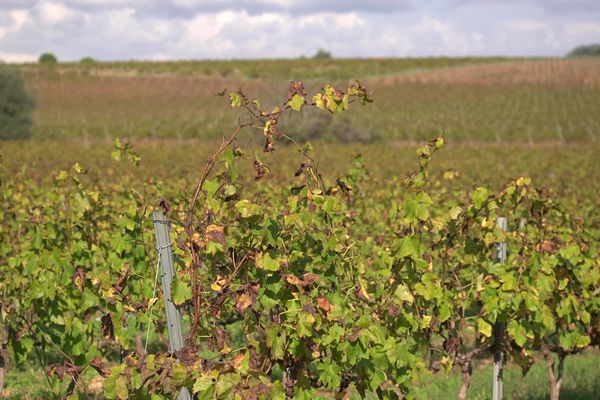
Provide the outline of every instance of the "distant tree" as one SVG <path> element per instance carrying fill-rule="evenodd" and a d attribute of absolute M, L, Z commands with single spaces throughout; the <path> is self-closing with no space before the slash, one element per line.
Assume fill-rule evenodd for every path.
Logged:
<path fill-rule="evenodd" d="M 54 54 L 49 52 L 45 52 L 39 56 L 38 62 L 41 64 L 45 64 L 47 65 L 51 64 L 55 64 L 58 62 L 57 58 Z"/>
<path fill-rule="evenodd" d="M 92 57 L 84 57 L 78 62 L 83 65 L 88 65 L 92 64 L 96 62 Z"/>
<path fill-rule="evenodd" d="M 331 59 L 332 57 L 332 56 L 331 52 L 328 51 L 320 48 L 315 54 L 312 58 L 315 59 Z"/>
<path fill-rule="evenodd" d="M 0 140 L 15 139 L 25 139 L 31 136 L 32 124 L 32 113 L 34 106 L 34 99 L 26 90 L 25 82 L 20 72 L 17 68 L 0 65 Z"/>
<path fill-rule="evenodd" d="M 600 57 L 600 43 L 597 44 L 581 45 L 570 51 L 567 55 L 569 57 Z"/>

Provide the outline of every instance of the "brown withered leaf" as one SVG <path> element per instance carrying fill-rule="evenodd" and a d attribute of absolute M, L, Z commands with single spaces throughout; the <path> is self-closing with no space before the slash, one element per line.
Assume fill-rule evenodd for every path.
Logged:
<path fill-rule="evenodd" d="M 308 303 L 303 306 L 303 311 L 304 311 L 312 315 L 316 314 L 316 309 L 312 304 Z"/>
<path fill-rule="evenodd" d="M 90 366 L 96 370 L 102 377 L 106 377 L 110 374 L 110 370 L 109 369 L 105 367 L 102 358 L 103 357 L 97 356 L 90 361 Z"/>
<path fill-rule="evenodd" d="M 283 277 L 285 281 L 292 285 L 303 286 L 301 285 L 305 282 L 303 280 L 299 278 L 295 275 L 291 274 L 284 274 Z"/>
<path fill-rule="evenodd" d="M 122 294 L 122 293 L 126 286 L 130 275 L 130 267 L 128 264 L 127 266 L 121 269 L 121 274 L 117 281 L 112 285 L 112 288 L 116 294 Z"/>
<path fill-rule="evenodd" d="M 260 365 L 261 365 L 261 361 L 260 357 L 258 353 L 253 345 L 249 345 L 248 348 L 250 356 L 249 361 L 249 365 L 251 369 L 259 369 Z"/>
<path fill-rule="evenodd" d="M 321 308 L 325 313 L 329 313 L 333 307 L 326 297 L 320 297 L 317 299 L 317 303 L 320 309 Z"/>
<path fill-rule="evenodd" d="M 395 318 L 399 316 L 400 314 L 400 310 L 391 304 L 388 304 L 388 313 L 390 317 Z"/>
<path fill-rule="evenodd" d="M 169 212 L 170 208 L 170 206 L 169 202 L 166 198 L 162 197 L 159 201 L 159 206 L 165 214 Z"/>
<path fill-rule="evenodd" d="M 268 171 L 264 164 L 258 160 L 254 160 L 253 164 L 256 172 L 255 179 L 255 180 L 259 180 L 263 178 L 268 172 Z M 267 142 L 265 145 L 265 152 L 273 150 L 272 149 L 272 141 L 267 140 Z M 269 150 L 266 149 L 269 148 Z"/>
<path fill-rule="evenodd" d="M 175 352 L 175 354 L 176 358 L 180 360 L 183 363 L 188 366 L 193 364 L 197 361 L 198 357 L 194 347 L 190 346 L 185 346 Z"/>
<path fill-rule="evenodd" d="M 222 226 L 217 225 L 213 224 L 211 224 L 206 227 L 205 232 L 205 236 L 208 242 L 209 241 L 210 241 L 218 243 L 224 245 L 225 243 L 224 227 Z"/>
<path fill-rule="evenodd" d="M 300 167 L 298 169 L 295 173 L 294 176 L 297 177 L 303 174 L 306 169 L 309 166 L 305 163 L 301 163 Z"/>
<path fill-rule="evenodd" d="M 180 236 L 178 236 L 175 240 L 175 242 L 178 248 L 184 251 L 187 251 L 187 246 L 185 240 Z"/>
<path fill-rule="evenodd" d="M 62 364 L 56 364 L 52 365 L 48 368 L 47 373 L 50 376 L 57 376 L 61 380 L 63 380 L 64 376 L 67 375 L 77 379 L 81 373 L 83 369 L 83 367 L 75 365 L 69 362 L 65 362 Z"/>
<path fill-rule="evenodd" d="M 283 274 L 282 276 L 286 282 L 293 285 L 302 287 L 306 287 L 310 285 L 318 280 L 318 276 L 312 273 L 305 273 L 301 279 L 295 275 L 291 274 Z"/>
<path fill-rule="evenodd" d="M 304 273 L 303 279 L 306 285 L 308 285 L 318 281 L 318 276 L 313 273 L 308 272 L 310 273 Z"/>
<path fill-rule="evenodd" d="M 101 317 L 101 328 L 103 337 L 107 340 L 111 340 L 111 341 L 115 339 L 114 332 L 114 327 L 112 319 L 110 313 L 107 313 Z"/>
<path fill-rule="evenodd" d="M 252 306 L 254 306 L 255 302 L 255 298 L 248 293 L 248 291 L 243 291 L 238 293 L 236 297 L 235 306 L 236 310 L 241 314 L 239 315 L 243 315 L 246 309 Z"/>
<path fill-rule="evenodd" d="M 544 240 L 539 244 L 538 245 L 536 250 L 539 252 L 547 252 L 551 253 L 555 251 L 556 247 L 554 243 L 553 242 L 548 240 Z"/>
<path fill-rule="evenodd" d="M 229 337 L 227 333 L 224 329 L 220 328 L 216 328 L 214 332 L 216 341 L 217 349 L 221 352 L 226 349 L 229 348 Z"/>
<path fill-rule="evenodd" d="M 360 335 L 361 329 L 359 328 L 354 328 L 352 334 L 348 336 L 348 341 L 353 342 L 355 342 L 358 338 Z"/>
<path fill-rule="evenodd" d="M 289 86 L 288 93 L 288 101 L 292 99 L 292 97 L 296 94 L 306 97 L 306 93 L 304 85 L 305 84 L 301 81 L 292 81 Z"/>

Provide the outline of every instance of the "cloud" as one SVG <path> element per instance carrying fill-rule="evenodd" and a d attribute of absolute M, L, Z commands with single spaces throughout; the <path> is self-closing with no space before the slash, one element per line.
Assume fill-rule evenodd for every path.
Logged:
<path fill-rule="evenodd" d="M 159 16 L 164 19 L 177 18 L 184 18 L 200 13 L 216 13 L 229 10 L 238 11 L 245 11 L 250 14 L 274 13 L 282 13 L 298 15 L 326 12 L 340 13 L 355 12 L 374 14 L 404 11 L 412 8 L 416 0 L 363 0 L 359 1 L 337 0 L 203 0 L 63 0 L 62 4 L 66 7 L 81 11 L 95 11 L 120 8 L 135 8 L 139 14 Z M 8 9 L 12 7 L 34 7 L 40 2 L 37 0 L 3 0 L 0 9 Z"/>
<path fill-rule="evenodd" d="M 501 5 L 506 7 L 510 7 L 516 10 L 525 7 L 533 7 L 543 11 L 548 15 L 552 15 L 556 16 L 568 14 L 581 14 L 586 15 L 591 13 L 600 14 L 600 2 L 597 0 L 450 0 L 456 6 L 471 6 L 475 5 L 484 6 L 496 6 Z"/>
<path fill-rule="evenodd" d="M 18 32 L 23 26 L 27 20 L 29 15 L 28 10 L 22 9 L 17 9 L 7 12 L 0 12 L 0 40 L 5 36 L 10 33 L 14 32 Z"/>
<path fill-rule="evenodd" d="M 53 25 L 61 23 L 74 16 L 76 13 L 63 4 L 58 2 L 41 2 L 36 8 L 39 15 L 39 19 L 45 24 L 49 25 Z"/>
<path fill-rule="evenodd" d="M 313 54 L 319 48 L 327 49 L 337 56 L 347 57 L 366 56 L 487 55 L 562 55 L 578 44 L 599 41 L 600 24 L 594 13 L 597 0 L 572 0 L 579 8 L 592 10 L 589 15 L 562 13 L 565 3 L 557 0 L 447 0 L 443 1 L 423 0 L 367 0 L 363 1 L 327 0 L 163 0 L 0 0 L 0 50 L 5 60 L 35 59 L 43 51 L 53 51 L 61 60 L 77 60 L 87 55 L 100 59 L 157 59 L 291 57 Z"/>

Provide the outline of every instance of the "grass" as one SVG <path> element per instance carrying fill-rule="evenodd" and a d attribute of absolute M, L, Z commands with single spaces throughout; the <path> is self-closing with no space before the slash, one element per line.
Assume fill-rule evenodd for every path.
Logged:
<path fill-rule="evenodd" d="M 563 385 L 561 389 L 561 400 L 591 400 L 600 398 L 600 369 L 598 365 L 598 351 L 589 351 L 584 354 L 567 358 L 565 368 L 565 376 Z M 516 366 L 510 365 L 504 370 L 504 400 L 544 400 L 550 397 L 545 366 L 542 361 L 534 365 L 526 376 L 522 376 L 520 369 Z M 432 382 L 416 390 L 416 399 L 429 400 L 440 400 L 456 397 L 460 384 L 460 375 L 454 373 L 449 376 L 438 375 L 434 376 Z M 485 360 L 474 371 L 471 385 L 468 393 L 469 399 L 478 400 L 492 399 L 492 368 L 489 361 Z"/>

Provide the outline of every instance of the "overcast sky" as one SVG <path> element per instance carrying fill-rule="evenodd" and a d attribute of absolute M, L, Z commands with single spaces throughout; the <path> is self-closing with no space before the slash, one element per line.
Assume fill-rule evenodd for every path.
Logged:
<path fill-rule="evenodd" d="M 383 57 L 443 55 L 455 56 L 472 55 L 560 56 L 578 44 L 600 42 L 600 0 L 289 0 L 0 0 L 0 59 L 7 61 L 33 61 L 41 52 L 52 51 L 62 60 L 77 60 L 87 55 L 102 60 L 148 59 L 250 58 L 311 56 L 319 48 L 327 49 L 339 57 Z"/>

